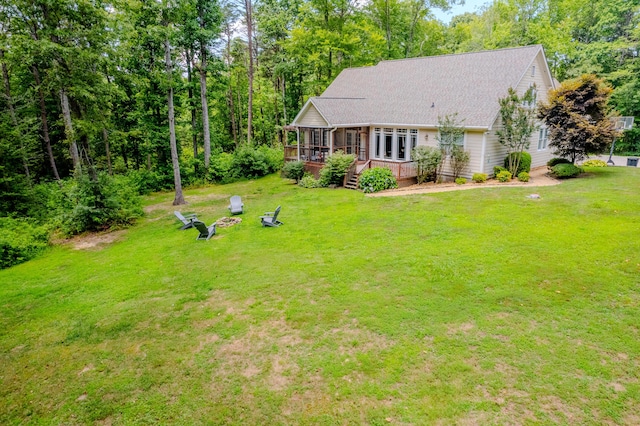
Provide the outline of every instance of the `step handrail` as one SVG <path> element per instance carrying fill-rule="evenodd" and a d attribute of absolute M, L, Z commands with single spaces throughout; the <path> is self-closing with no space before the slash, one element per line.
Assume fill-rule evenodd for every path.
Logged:
<path fill-rule="evenodd" d="M 349 182 L 353 176 L 354 177 L 356 174 L 356 168 L 357 162 L 354 158 L 354 160 L 349 166 L 347 170 L 343 179 L 343 187 L 346 186 L 347 182 Z"/>

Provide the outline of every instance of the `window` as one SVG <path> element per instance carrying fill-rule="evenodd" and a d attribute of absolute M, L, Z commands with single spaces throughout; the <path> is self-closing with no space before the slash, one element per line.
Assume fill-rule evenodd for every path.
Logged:
<path fill-rule="evenodd" d="M 397 160 L 406 160 L 406 153 L 407 133 L 407 129 L 397 129 Z"/>
<path fill-rule="evenodd" d="M 464 133 L 453 134 L 441 133 L 440 136 L 440 148 L 444 150 L 448 156 L 450 153 L 453 146 L 459 146 L 460 148 L 464 148 Z"/>
<path fill-rule="evenodd" d="M 547 148 L 548 136 L 548 128 L 544 127 L 546 128 L 541 128 L 539 131 L 538 150 L 544 150 Z"/>
<path fill-rule="evenodd" d="M 389 128 L 385 128 L 384 131 L 384 158 L 387 159 L 392 159 L 393 151 L 393 129 Z"/>
<path fill-rule="evenodd" d="M 418 134 L 418 130 L 416 129 L 410 129 L 410 140 L 411 150 L 415 149 L 417 145 Z"/>
<path fill-rule="evenodd" d="M 534 83 L 531 83 L 528 88 L 532 90 L 532 99 L 533 100 L 529 101 L 524 100 L 522 104 L 523 107 L 528 108 L 533 108 L 536 106 L 537 100 L 537 91 L 536 87 Z"/>

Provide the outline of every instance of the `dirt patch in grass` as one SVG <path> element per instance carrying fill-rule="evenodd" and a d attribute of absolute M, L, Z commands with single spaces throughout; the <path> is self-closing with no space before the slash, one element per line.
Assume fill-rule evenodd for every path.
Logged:
<path fill-rule="evenodd" d="M 121 237 L 125 235 L 126 230 L 115 231 L 102 233 L 89 233 L 77 236 L 67 239 L 54 240 L 53 243 L 63 245 L 70 245 L 76 250 L 99 250 L 121 239 Z"/>

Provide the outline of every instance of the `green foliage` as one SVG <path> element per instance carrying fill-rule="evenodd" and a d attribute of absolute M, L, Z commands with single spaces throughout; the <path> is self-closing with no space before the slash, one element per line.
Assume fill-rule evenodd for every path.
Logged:
<path fill-rule="evenodd" d="M 524 171 L 522 171 L 517 175 L 517 179 L 522 182 L 527 182 L 530 180 L 530 176 L 528 172 Z"/>
<path fill-rule="evenodd" d="M 95 180 L 86 175 L 82 175 L 65 183 L 62 192 L 62 201 L 59 205 L 57 223 L 64 235 L 72 235 L 88 231 L 102 231 L 110 228 L 127 226 L 143 215 L 140 199 L 135 186 L 125 177 L 111 177 L 105 173 L 100 173 Z"/>
<path fill-rule="evenodd" d="M 371 193 L 389 189 L 397 188 L 398 187 L 396 179 L 391 170 L 383 167 L 375 167 L 370 169 L 365 170 L 360 176 L 358 184 L 361 189 L 366 193 Z"/>
<path fill-rule="evenodd" d="M 509 169 L 509 165 L 517 165 L 517 169 L 513 175 L 517 175 L 523 172 L 530 172 L 532 159 L 530 153 L 524 151 L 522 152 L 513 152 L 507 155 L 504 161 L 504 168 L 507 170 L 512 171 Z"/>
<path fill-rule="evenodd" d="M 530 171 L 531 158 L 528 154 L 529 165 L 521 168 L 520 163 L 527 160 L 524 158 L 525 150 L 529 144 L 529 138 L 536 128 L 535 117 L 536 117 L 535 102 L 535 92 L 536 90 L 535 85 L 528 88 L 523 96 L 519 96 L 513 88 L 508 88 L 508 95 L 504 98 L 499 99 L 502 128 L 496 131 L 499 143 L 506 147 L 508 155 L 505 161 L 505 166 L 514 176 L 522 171 Z"/>
<path fill-rule="evenodd" d="M 487 174 L 483 173 L 474 173 L 472 177 L 472 181 L 476 183 L 482 183 L 486 182 L 488 178 Z"/>
<path fill-rule="evenodd" d="M 591 159 L 586 161 L 582 164 L 583 166 L 584 167 L 607 167 L 607 163 L 605 161 L 597 159 Z"/>
<path fill-rule="evenodd" d="M 470 153 L 466 151 L 459 145 L 455 145 L 451 147 L 450 157 L 450 161 L 451 167 L 453 174 L 454 179 L 457 178 L 468 165 L 470 161 Z"/>
<path fill-rule="evenodd" d="M 433 147 L 421 145 L 412 150 L 411 158 L 415 161 L 417 168 L 417 177 L 418 183 L 431 182 L 435 182 L 438 180 L 443 160 L 443 153 L 440 149 Z"/>
<path fill-rule="evenodd" d="M 501 166 L 494 166 L 493 171 L 495 176 L 497 176 L 500 172 L 507 171 L 509 170 Z"/>
<path fill-rule="evenodd" d="M 461 185 L 466 184 L 467 180 L 467 179 L 463 177 L 458 177 L 460 178 L 456 178 L 455 181 L 456 184 Z"/>
<path fill-rule="evenodd" d="M 572 178 L 576 177 L 584 171 L 580 168 L 570 163 L 560 163 L 562 164 L 557 164 L 551 168 L 551 174 L 556 177 L 561 179 L 568 178 Z"/>
<path fill-rule="evenodd" d="M 145 195 L 154 192 L 172 189 L 173 181 L 169 179 L 168 175 L 145 169 L 140 170 L 131 170 L 127 172 L 127 176 L 130 182 L 137 190 L 140 195 Z"/>
<path fill-rule="evenodd" d="M 590 154 L 600 154 L 609 146 L 618 134 L 608 116 L 609 110 L 608 102 L 612 89 L 602 80 L 591 74 L 586 74 L 576 79 L 563 82 L 559 88 L 550 92 L 548 102 L 540 104 L 538 116 L 548 126 L 550 139 L 549 147 L 553 148 L 555 154 L 570 159 L 572 163 L 585 158 Z"/>
<path fill-rule="evenodd" d="M 447 154 L 451 154 L 454 147 L 462 148 L 462 144 L 464 136 L 464 131 L 463 120 L 458 120 L 458 113 L 445 115 L 444 117 L 438 117 L 438 132 L 435 139 L 439 142 L 439 148 Z"/>
<path fill-rule="evenodd" d="M 547 162 L 547 166 L 551 168 L 552 167 L 558 164 L 571 164 L 573 163 L 569 160 L 565 158 L 552 158 Z"/>
<path fill-rule="evenodd" d="M 321 186 L 326 187 L 330 185 L 342 185 L 344 177 L 349 167 L 355 159 L 355 155 L 351 154 L 345 154 L 343 151 L 339 150 L 335 152 L 325 160 L 325 166 L 321 169 L 319 179 Z"/>
<path fill-rule="evenodd" d="M 257 148 L 245 145 L 235 151 L 233 155 L 232 170 L 233 176 L 237 178 L 257 178 L 281 170 L 284 161 L 282 149 L 271 148 L 264 146 Z"/>
<path fill-rule="evenodd" d="M 46 226 L 36 225 L 33 220 L 20 219 L 16 219 L 8 217 L 0 217 L 0 270 L 26 261 L 35 257 L 47 247 L 49 239 L 49 231 Z"/>
<path fill-rule="evenodd" d="M 507 170 L 502 170 L 496 175 L 496 179 L 500 182 L 507 182 L 511 180 L 512 178 L 512 173 Z"/>
<path fill-rule="evenodd" d="M 298 182 L 301 180 L 305 173 L 305 163 L 302 161 L 289 161 L 291 162 L 286 162 L 282 170 L 284 178 L 292 179 Z"/>
<path fill-rule="evenodd" d="M 221 152 L 212 156 L 209 169 L 209 179 L 216 182 L 228 183 L 234 180 L 232 171 L 234 164 L 234 155 L 226 152 Z"/>
<path fill-rule="evenodd" d="M 319 180 L 315 179 L 314 175 L 309 174 L 305 174 L 300 180 L 298 183 L 298 185 L 304 188 L 317 188 L 321 187 Z"/>

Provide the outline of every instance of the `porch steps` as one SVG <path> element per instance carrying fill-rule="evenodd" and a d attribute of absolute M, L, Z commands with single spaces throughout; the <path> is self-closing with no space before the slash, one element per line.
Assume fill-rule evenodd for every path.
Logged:
<path fill-rule="evenodd" d="M 359 174 L 354 174 L 350 179 L 350 180 L 345 183 L 344 187 L 348 189 L 352 189 L 357 190 L 358 188 L 358 182 Z"/>

